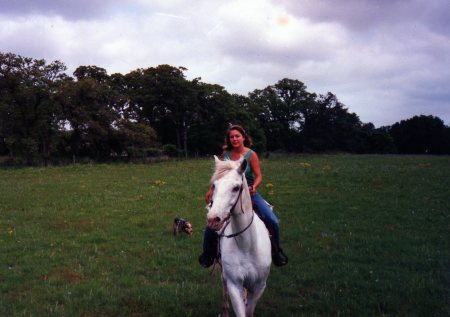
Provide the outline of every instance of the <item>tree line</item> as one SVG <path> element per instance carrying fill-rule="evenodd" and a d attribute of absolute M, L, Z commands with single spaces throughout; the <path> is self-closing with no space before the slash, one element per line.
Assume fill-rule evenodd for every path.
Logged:
<path fill-rule="evenodd" d="M 44 60 L 25 57 L 11 53 L 0 53 L 0 154 L 8 164 L 46 164 L 50 162 L 79 161 L 85 159 L 97 161 L 143 158 L 162 155 L 179 156 L 200 156 L 220 152 L 224 132 L 230 124 L 242 124 L 253 138 L 255 149 L 261 152 L 281 151 L 303 153 L 307 152 L 394 153 L 413 153 L 450 154 L 450 129 L 439 117 L 419 115 L 386 127 L 377 128 L 371 123 L 362 123 L 357 115 L 349 111 L 332 92 L 325 95 L 308 92 L 305 84 L 299 80 L 285 78 L 263 89 L 256 89 L 246 96 L 228 93 L 225 88 L 219 85 L 202 82 L 201 78 L 187 80 L 185 74 L 186 68 L 164 65 L 134 70 L 124 75 L 118 73 L 109 75 L 105 69 L 97 66 L 79 66 L 70 77 L 65 73 L 66 67 L 60 60 L 48 63 Z"/>

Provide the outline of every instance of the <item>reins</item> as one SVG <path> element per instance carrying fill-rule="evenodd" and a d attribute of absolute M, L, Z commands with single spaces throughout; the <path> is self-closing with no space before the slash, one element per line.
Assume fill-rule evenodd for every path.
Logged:
<path fill-rule="evenodd" d="M 230 214 L 227 218 L 226 223 L 222 231 L 219 235 L 219 237 L 232 238 L 238 236 L 243 233 L 252 225 L 254 217 L 254 212 L 252 209 L 252 217 L 250 223 L 242 230 L 236 233 L 225 235 L 224 232 L 226 228 L 229 224 L 230 223 L 229 219 L 231 216 L 231 212 L 233 211 L 237 204 L 240 199 L 241 201 L 241 209 L 242 213 L 244 213 L 241 196 L 242 196 L 243 186 L 243 182 L 240 187 L 240 189 L 238 197 L 236 201 L 230 210 Z M 242 176 L 242 180 L 243 178 L 245 176 Z"/>
<path fill-rule="evenodd" d="M 231 234 L 227 235 L 223 234 L 224 233 L 219 234 L 219 237 L 232 238 L 238 236 L 243 233 L 252 225 L 254 217 L 255 212 L 252 212 L 252 217 L 250 223 L 242 230 L 236 233 Z M 222 232 L 224 231 L 230 222 L 228 221 L 224 228 Z"/>

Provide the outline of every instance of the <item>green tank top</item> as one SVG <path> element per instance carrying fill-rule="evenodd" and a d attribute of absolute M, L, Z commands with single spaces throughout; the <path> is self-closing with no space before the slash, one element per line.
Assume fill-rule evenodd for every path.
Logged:
<path fill-rule="evenodd" d="M 252 169 L 251 168 L 250 160 L 250 156 L 253 151 L 250 148 L 249 150 L 244 156 L 244 157 L 247 162 L 247 166 L 245 171 L 245 175 L 248 185 L 252 185 L 254 183 L 255 177 L 255 176 Z M 230 151 L 225 151 L 224 158 L 226 160 L 231 160 L 231 155 Z"/>

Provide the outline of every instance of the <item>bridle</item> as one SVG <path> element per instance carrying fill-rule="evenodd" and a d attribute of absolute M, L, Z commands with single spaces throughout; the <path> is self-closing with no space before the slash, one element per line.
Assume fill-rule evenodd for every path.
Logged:
<path fill-rule="evenodd" d="M 232 238 L 238 236 L 243 233 L 252 225 L 255 213 L 252 210 L 252 217 L 250 223 L 242 230 L 236 233 L 231 234 L 227 235 L 223 234 L 223 233 L 230 222 L 227 220 L 226 224 L 223 229 L 222 231 L 223 232 L 218 235 L 219 237 Z"/>
<path fill-rule="evenodd" d="M 242 230 L 236 233 L 225 235 L 224 232 L 226 228 L 229 224 L 230 222 L 229 220 L 231 216 L 232 211 L 234 210 L 239 200 L 241 200 L 241 204 L 240 205 L 242 214 L 243 213 L 244 213 L 241 196 L 242 196 L 243 186 L 244 186 L 243 179 L 244 175 L 242 175 L 242 181 L 237 199 L 231 208 L 228 215 L 225 220 L 226 223 L 222 230 L 220 234 L 218 234 L 219 237 L 232 238 L 238 236 L 243 233 L 252 225 L 254 217 L 254 212 L 252 209 L 252 217 L 250 223 Z"/>

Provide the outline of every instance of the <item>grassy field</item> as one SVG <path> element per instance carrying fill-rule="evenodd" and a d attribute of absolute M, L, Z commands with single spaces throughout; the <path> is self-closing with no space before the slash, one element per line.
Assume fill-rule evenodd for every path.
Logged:
<path fill-rule="evenodd" d="M 202 269 L 196 261 L 201 250 L 202 232 L 205 221 L 204 197 L 212 170 L 212 160 L 187 160 L 143 165 L 80 165 L 61 167 L 0 170 L 0 316 L 216 316 L 220 309 L 221 291 L 219 272 Z M 450 316 L 450 157 L 329 155 L 325 156 L 273 157 L 261 161 L 265 178 L 260 191 L 275 207 L 281 226 L 282 243 L 291 263 L 282 268 L 273 267 L 266 291 L 257 307 L 256 316 Z M 185 235 L 173 237 L 170 224 L 177 215 L 187 218 L 194 224 L 194 236 L 190 239 Z"/>

